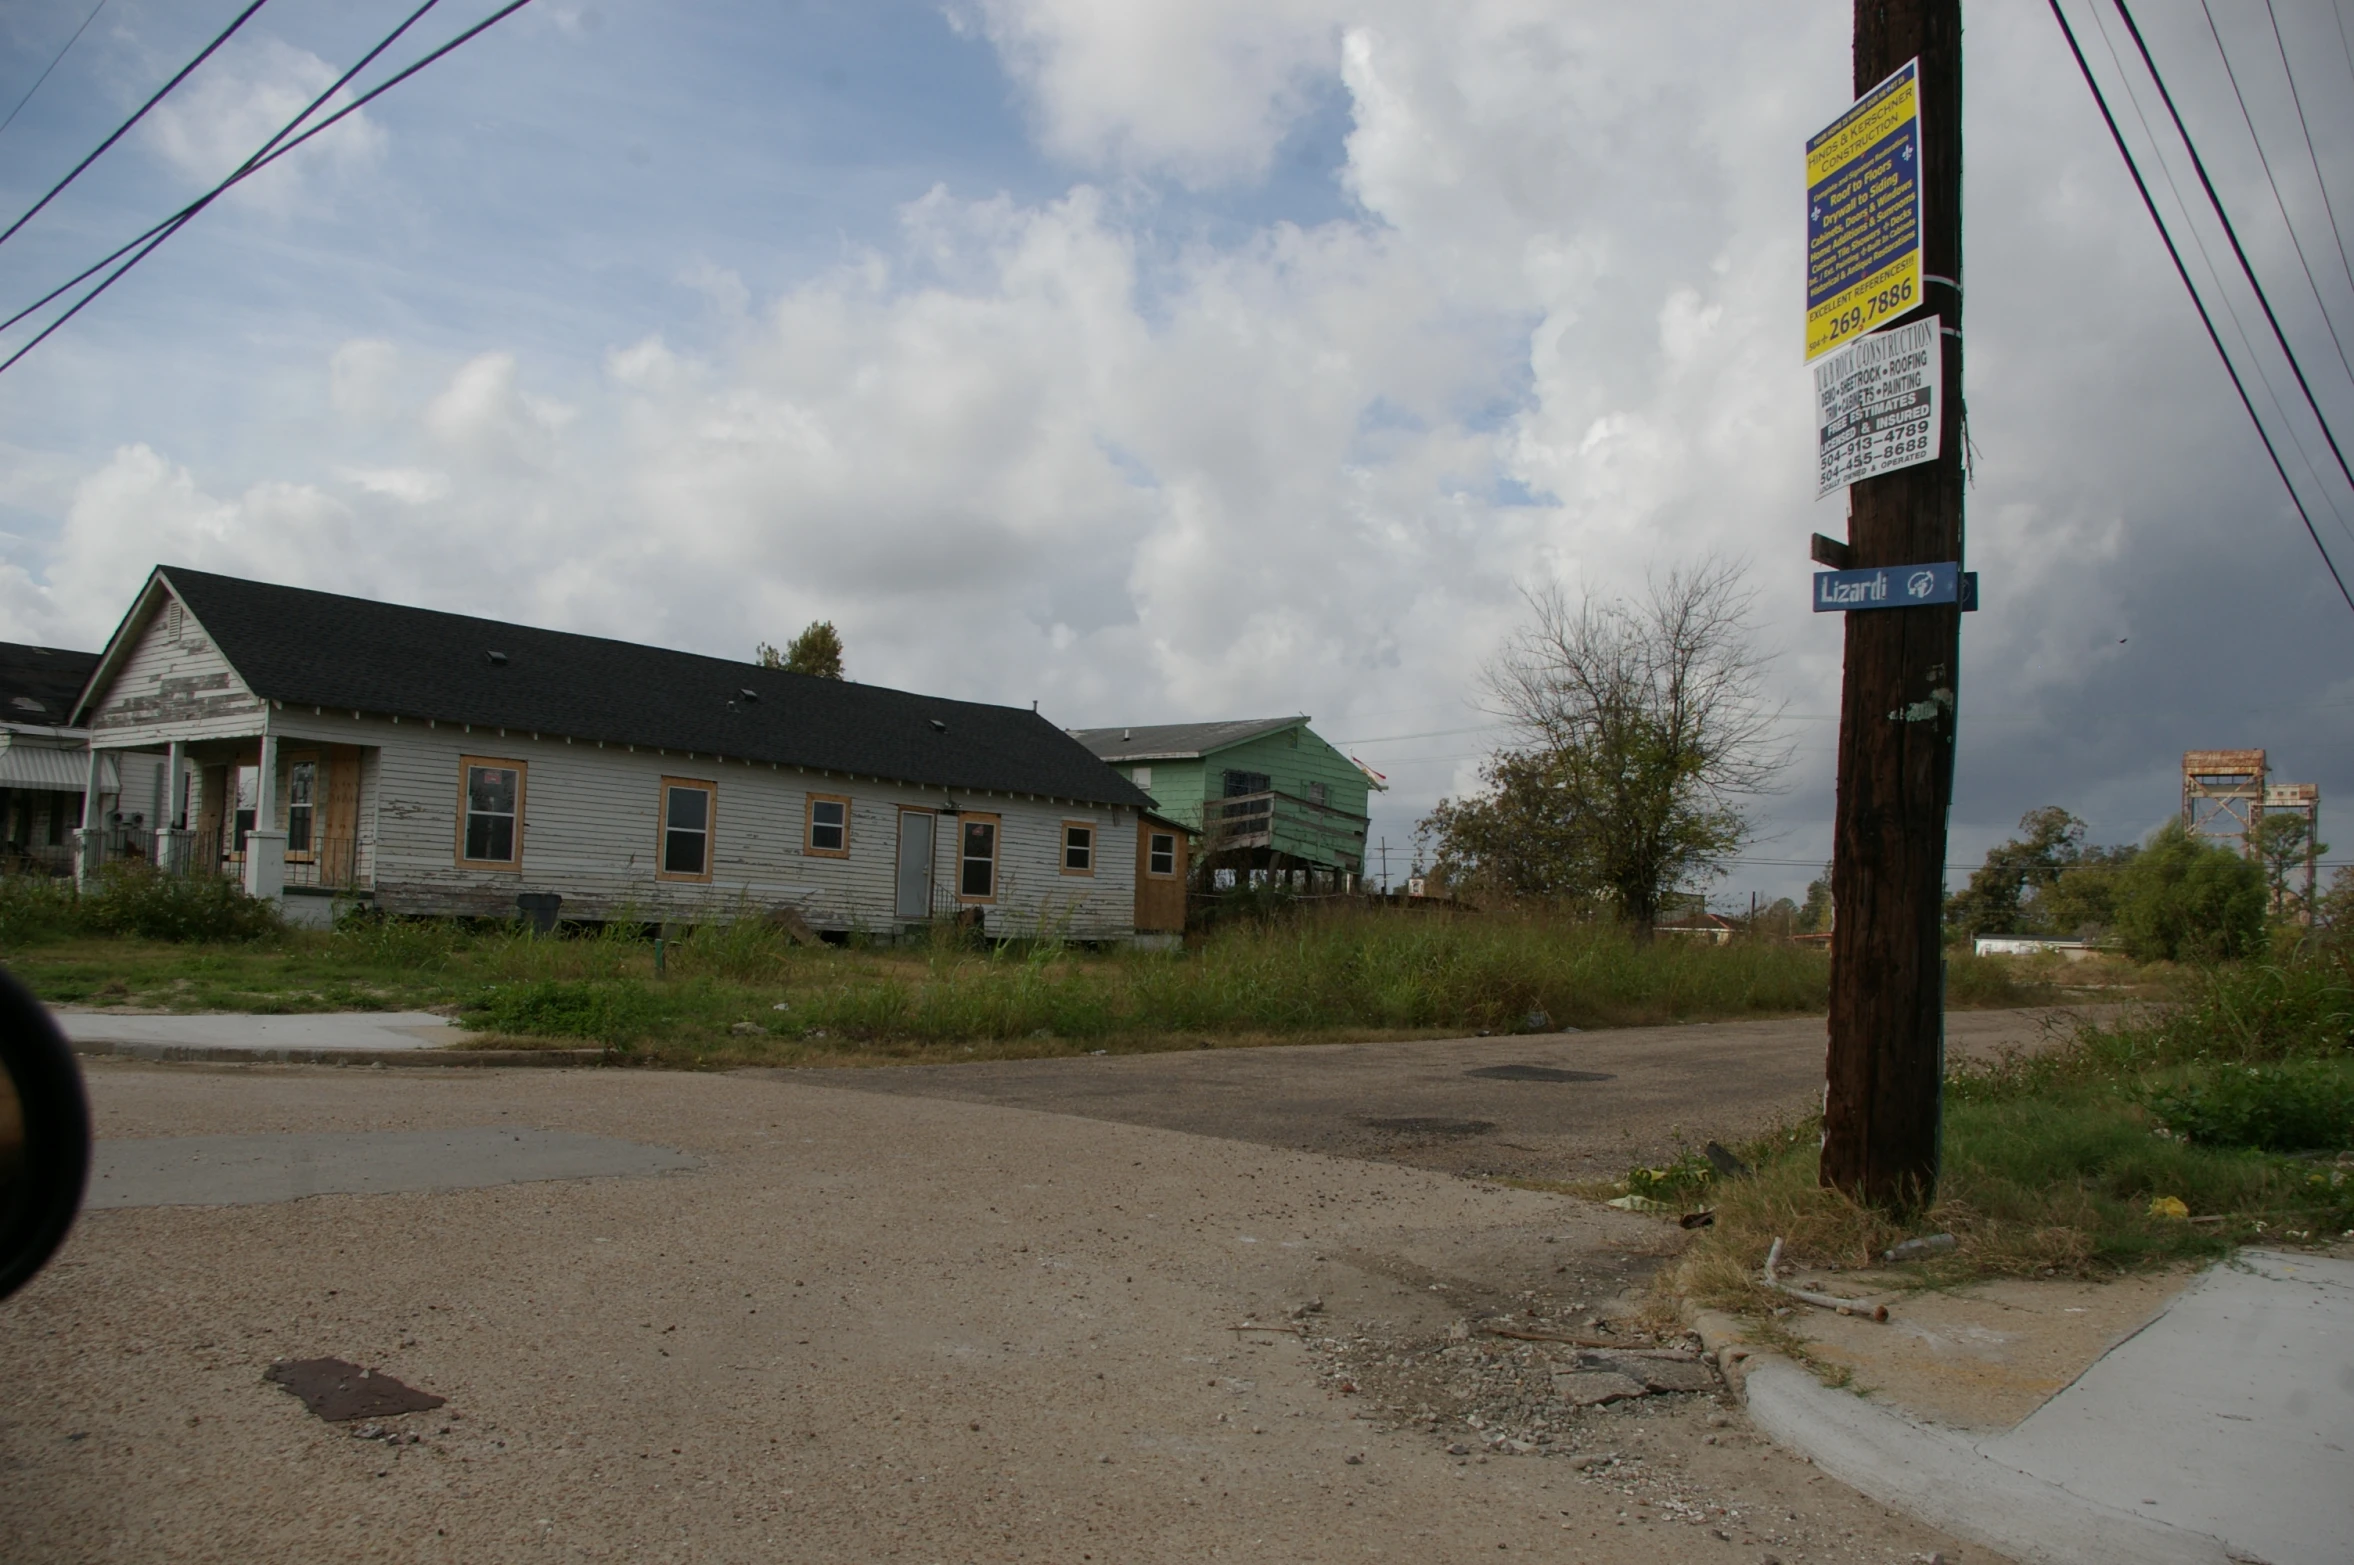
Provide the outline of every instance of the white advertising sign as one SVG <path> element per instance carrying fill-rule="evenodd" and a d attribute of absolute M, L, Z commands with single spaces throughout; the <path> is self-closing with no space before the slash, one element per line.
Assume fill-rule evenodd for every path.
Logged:
<path fill-rule="evenodd" d="M 1818 437 L 1818 496 L 1876 475 L 1935 459 L 1940 455 L 1942 384 L 1940 321 L 1931 318 L 1861 338 L 1814 364 Z"/>

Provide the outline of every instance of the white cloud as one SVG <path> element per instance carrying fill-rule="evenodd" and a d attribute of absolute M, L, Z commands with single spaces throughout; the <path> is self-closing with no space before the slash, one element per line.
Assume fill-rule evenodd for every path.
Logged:
<path fill-rule="evenodd" d="M 960 25 L 986 35 L 1011 74 L 1031 93 L 1039 136 L 1049 151 L 1086 167 L 1168 173 L 1196 186 L 1261 175 L 1291 124 L 1308 104 L 1314 80 L 1332 72 L 1341 7 L 1330 0 L 1198 0 L 1105 6 L 1090 0 L 976 0 L 949 13 Z"/>
<path fill-rule="evenodd" d="M 316 55 L 275 38 L 263 37 L 227 46 L 149 114 L 139 127 L 146 144 L 189 188 L 205 189 L 232 173 L 334 81 L 340 72 Z M 295 209 L 320 186 L 374 163 L 386 148 L 386 132 L 362 110 L 235 188 L 225 199 L 282 215 Z M 305 130 L 349 103 L 350 93 L 342 90 L 305 123 Z"/>
<path fill-rule="evenodd" d="M 1076 723 L 1310 711 L 1332 738 L 1464 728 L 1475 667 L 1521 610 L 1515 585 L 1543 575 L 1608 593 L 1704 549 L 1749 559 L 1794 708 L 1829 712 L 1838 680 L 1838 627 L 1805 613 L 1808 531 L 1841 531 L 1836 501 L 1814 502 L 1798 301 L 1801 140 L 1846 101 L 1844 9 L 1568 10 L 1533 0 L 1249 6 L 994 0 L 968 14 L 1004 54 L 1050 149 L 1122 180 L 1034 203 L 937 189 L 906 205 L 899 241 L 760 296 L 720 262 L 684 256 L 668 271 L 717 308 L 618 317 L 596 369 L 577 378 L 488 342 L 348 341 L 327 368 L 335 422 L 256 481 L 200 473 L 132 444 L 80 477 L 44 571 L 0 577 L 0 622 L 86 643 L 105 632 L 147 563 L 164 559 L 740 656 L 821 616 L 843 628 L 853 677 L 1020 703 Z M 2236 439 L 2124 187 L 2029 6 L 1973 31 L 1974 189 L 2042 192 L 1973 209 L 1971 414 L 1984 457 L 1970 525 L 1989 600 L 1967 632 L 1965 795 L 2004 825 L 2029 803 L 2009 776 L 1970 794 L 1974 756 L 2015 756 L 2050 799 L 2131 799 L 2172 739 L 2117 641 L 2166 627 L 2205 583 L 2259 570 L 2258 521 L 2217 544 L 2208 518 L 2249 513 Z M 1320 80 L 1354 106 L 1344 178 L 1364 217 L 1171 245 L 1129 181 L 1142 172 L 1205 183 L 1253 178 Z M 1405 820 L 1469 775 L 1476 735 L 1364 749 L 1397 786 L 1382 809 L 1402 869 Z M 1820 858 L 1832 729 L 1808 726 L 1780 857 Z M 54 473 L 17 503 L 46 511 Z"/>
<path fill-rule="evenodd" d="M 369 493 L 389 497 L 410 505 L 430 504 L 448 498 L 452 487 L 449 477 L 442 472 L 413 468 L 338 468 L 338 476 Z"/>

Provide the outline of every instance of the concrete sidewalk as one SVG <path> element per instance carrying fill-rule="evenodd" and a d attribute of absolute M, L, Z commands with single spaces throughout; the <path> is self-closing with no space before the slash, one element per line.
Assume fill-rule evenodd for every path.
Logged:
<path fill-rule="evenodd" d="M 2267 1565 L 2344 1565 L 2354 1524 L 2354 1261 L 2248 1250 L 2197 1277 L 2141 1327 L 2099 1354 L 2071 1381 L 2009 1428 L 1971 1429 L 1920 1415 L 1939 1400 L 1935 1380 L 1983 1378 L 1986 1362 L 1949 1355 L 1888 1378 L 1899 1386 L 1895 1399 L 1829 1387 L 1780 1358 L 1753 1358 L 1746 1386 L 1752 1418 L 1772 1437 L 1853 1486 L 1951 1532 L 2031 1562 L 2263 1562 Z M 1842 1326 L 1834 1336 L 1877 1330 L 1901 1353 L 1903 1308 L 1894 1327 Z M 1917 1361 L 1938 1358 L 1935 1333 L 1921 1331 Z"/>
<path fill-rule="evenodd" d="M 446 1017 L 424 1012 L 376 1012 L 262 1015 L 236 1014 L 149 1014 L 53 1009 L 53 1014 L 72 1044 L 112 1044 L 115 1052 L 138 1053 L 141 1046 L 204 1050 L 407 1050 L 451 1047 L 465 1037 Z"/>
<path fill-rule="evenodd" d="M 75 1053 L 85 1056 L 203 1064 L 244 1064 L 562 1067 L 600 1063 L 604 1052 L 594 1048 L 478 1048 L 472 1034 L 439 1015 L 423 1012 L 378 1012 L 259 1015 L 133 1013 L 87 1010 L 52 1010 Z"/>

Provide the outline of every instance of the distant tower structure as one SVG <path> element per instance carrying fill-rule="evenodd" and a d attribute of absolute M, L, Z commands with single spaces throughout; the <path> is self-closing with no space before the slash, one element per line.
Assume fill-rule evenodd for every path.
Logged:
<path fill-rule="evenodd" d="M 2255 826 L 2265 807 L 2267 762 L 2264 749 L 2189 751 L 2183 756 L 2182 825 L 2188 834 L 2234 845 L 2244 854 L 2253 855 Z"/>
<path fill-rule="evenodd" d="M 2305 849 L 2304 888 L 2299 916 L 2302 921 L 2310 921 L 2317 885 L 2318 857 L 2320 849 L 2318 838 L 2318 814 L 2319 790 L 2317 784 L 2268 784 L 2264 793 L 2262 815 L 2291 815 L 2302 819 L 2305 825 L 2304 844 Z M 2276 913 L 2288 910 L 2276 907 Z"/>
<path fill-rule="evenodd" d="M 2302 817 L 2307 829 L 2303 905 L 2309 918 L 2316 890 L 2318 866 L 2318 785 L 2268 782 L 2267 753 L 2261 749 L 2190 751 L 2183 756 L 2182 823 L 2187 833 L 2236 847 L 2244 856 L 2257 857 L 2257 826 L 2267 815 L 2286 814 Z"/>

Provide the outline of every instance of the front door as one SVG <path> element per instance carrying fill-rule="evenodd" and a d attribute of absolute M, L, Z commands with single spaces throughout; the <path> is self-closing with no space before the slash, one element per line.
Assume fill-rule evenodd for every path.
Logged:
<path fill-rule="evenodd" d="M 900 815 L 896 905 L 898 918 L 905 920 L 927 919 L 931 915 L 935 829 L 936 816 L 929 811 L 903 810 Z"/>

